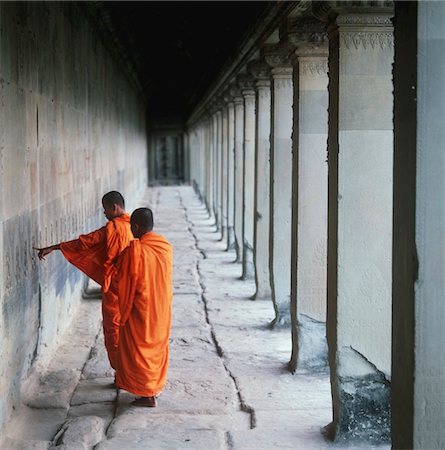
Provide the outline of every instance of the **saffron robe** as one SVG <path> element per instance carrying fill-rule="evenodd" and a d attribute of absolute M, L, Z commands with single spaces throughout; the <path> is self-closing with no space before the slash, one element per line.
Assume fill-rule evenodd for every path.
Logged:
<path fill-rule="evenodd" d="M 172 247 L 165 238 L 155 233 L 151 232 L 131 242 L 130 246 L 124 250 L 118 260 L 115 279 L 118 290 L 118 298 L 121 316 L 121 325 L 115 382 L 117 386 L 133 394 L 146 397 L 156 396 L 162 391 L 166 383 L 169 355 L 169 340 L 172 312 L 172 266 L 173 252 Z"/>
<path fill-rule="evenodd" d="M 123 249 L 127 247 L 133 238 L 130 226 L 130 217 L 128 213 L 110 220 L 104 227 L 85 235 L 81 235 L 78 239 L 59 244 L 65 258 L 89 277 L 102 286 L 102 307 L 104 339 L 111 367 L 115 369 L 119 336 L 120 317 L 116 291 L 110 290 L 110 282 L 117 258 Z"/>

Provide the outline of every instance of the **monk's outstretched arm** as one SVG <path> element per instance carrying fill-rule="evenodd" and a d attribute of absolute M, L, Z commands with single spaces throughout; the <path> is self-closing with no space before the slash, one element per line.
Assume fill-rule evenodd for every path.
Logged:
<path fill-rule="evenodd" d="M 33 247 L 33 249 L 38 251 L 38 256 L 40 260 L 45 260 L 45 257 L 53 251 L 56 250 L 60 250 L 60 244 L 56 244 L 54 245 L 42 248 L 39 248 Z"/>

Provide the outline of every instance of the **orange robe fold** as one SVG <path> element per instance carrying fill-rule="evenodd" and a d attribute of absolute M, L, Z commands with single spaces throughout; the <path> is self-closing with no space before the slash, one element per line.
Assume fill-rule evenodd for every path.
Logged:
<path fill-rule="evenodd" d="M 115 280 L 118 290 L 118 296 L 121 318 L 121 323 L 116 372 L 116 382 L 117 386 L 134 394 L 147 397 L 158 395 L 163 389 L 166 383 L 169 355 L 169 341 L 172 312 L 172 262 L 173 252 L 172 247 L 164 237 L 151 232 L 132 242 L 119 258 L 117 266 Z"/>
<path fill-rule="evenodd" d="M 102 286 L 102 307 L 104 340 L 111 366 L 116 369 L 116 363 L 119 334 L 120 315 L 117 297 L 117 292 L 110 288 L 110 282 L 117 258 L 124 248 L 128 246 L 133 237 L 130 227 L 130 217 L 127 213 L 111 220 L 103 227 L 86 235 L 82 235 L 77 239 L 60 244 L 61 251 L 66 259 L 89 277 Z"/>

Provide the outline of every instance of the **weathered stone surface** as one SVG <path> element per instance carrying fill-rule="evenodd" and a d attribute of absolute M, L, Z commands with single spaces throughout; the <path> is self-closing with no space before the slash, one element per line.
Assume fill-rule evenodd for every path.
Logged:
<path fill-rule="evenodd" d="M 82 378 L 85 379 L 108 378 L 114 377 L 114 371 L 111 367 L 108 360 L 105 349 L 103 345 L 103 338 L 101 337 L 96 346 L 92 349 L 89 360 L 87 362 L 82 373 Z"/>
<path fill-rule="evenodd" d="M 87 403 L 80 405 L 71 406 L 68 413 L 68 417 L 96 416 L 103 418 L 108 424 L 113 418 L 115 407 L 115 402 L 101 402 L 99 403 Z"/>
<path fill-rule="evenodd" d="M 58 449 L 62 445 L 68 446 L 67 450 L 73 446 L 83 445 L 86 448 L 94 446 L 103 439 L 105 430 L 104 427 L 104 421 L 101 417 L 93 416 L 85 416 L 81 417 L 69 418 L 55 437 L 54 441 Z"/>
<path fill-rule="evenodd" d="M 51 446 L 51 450 L 89 450 L 90 447 L 85 444 L 81 443 L 72 443 L 70 444 L 64 444 L 52 447 Z"/>
<path fill-rule="evenodd" d="M 221 432 L 217 432 L 211 429 L 183 430 L 177 428 L 166 430 L 161 428 L 160 430 L 155 430 L 149 431 L 145 430 L 122 435 L 100 443 L 95 450 L 120 450 L 124 449 L 128 450 L 165 449 L 204 449 L 221 450 L 226 449 L 225 435 Z"/>
<path fill-rule="evenodd" d="M 79 405 L 88 403 L 109 402 L 114 401 L 116 397 L 116 389 L 114 386 L 114 378 L 98 378 L 92 379 L 82 380 L 77 387 L 71 400 L 71 405 Z"/>
<path fill-rule="evenodd" d="M 30 408 L 22 405 L 17 412 L 12 418 L 8 425 L 2 434 L 12 439 L 22 440 L 26 442 L 31 441 L 51 441 L 66 419 L 66 409 L 40 409 Z"/>
<path fill-rule="evenodd" d="M 80 377 L 80 371 L 73 370 L 59 369 L 61 370 L 46 372 L 32 385 L 28 386 L 26 400 L 27 405 L 34 408 L 56 408 L 69 409 L 70 399 Z"/>
<path fill-rule="evenodd" d="M 3 450 L 47 450 L 50 446 L 50 441 L 30 440 L 25 440 L 17 438 L 13 439 L 8 437 L 0 441 L 0 448 Z"/>

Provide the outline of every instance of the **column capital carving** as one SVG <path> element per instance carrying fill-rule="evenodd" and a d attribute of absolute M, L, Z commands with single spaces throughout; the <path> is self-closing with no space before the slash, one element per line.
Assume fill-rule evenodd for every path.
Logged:
<path fill-rule="evenodd" d="M 393 48 L 394 43 L 393 34 L 393 25 L 391 19 L 394 13 L 394 7 L 393 2 L 387 1 L 376 1 L 378 2 L 364 1 L 359 3 L 348 1 L 344 2 L 338 1 L 329 1 L 327 2 L 315 2 L 313 7 L 324 21 L 328 24 L 328 32 L 330 41 L 335 42 L 338 36 L 338 42 L 343 46 L 349 49 L 379 49 Z"/>
<path fill-rule="evenodd" d="M 277 44 L 267 44 L 263 47 L 262 54 L 267 64 L 274 68 L 290 66 L 291 64 L 291 54 L 295 49 L 295 45 L 291 44 L 288 40 Z"/>
<path fill-rule="evenodd" d="M 363 0 L 359 2 L 350 0 L 346 1 L 336 0 L 337 1 L 330 0 L 328 1 L 316 1 L 312 3 L 312 13 L 315 17 L 326 23 L 333 22 L 338 15 L 351 13 L 360 15 L 368 13 L 370 15 L 393 14 L 394 10 L 394 1 L 380 0 L 375 1 L 371 0 Z"/>
<path fill-rule="evenodd" d="M 230 95 L 232 98 L 235 105 L 243 104 L 244 101 L 241 90 L 235 82 L 229 86 L 229 91 Z"/>
<path fill-rule="evenodd" d="M 317 48 L 326 46 L 328 41 L 328 37 L 324 23 L 314 17 L 300 17 L 298 18 L 289 19 L 288 31 L 287 35 L 289 42 L 297 47 L 297 51 L 301 47 L 312 47 Z"/>
<path fill-rule="evenodd" d="M 254 79 L 250 74 L 246 73 L 242 73 L 237 76 L 236 79 L 238 85 L 241 90 L 252 89 L 254 85 Z"/>
<path fill-rule="evenodd" d="M 243 73 L 238 75 L 236 79 L 237 79 L 238 86 L 241 88 L 241 92 L 244 98 L 250 97 L 255 95 L 254 86 L 255 81 L 254 79 L 250 74 L 246 73 Z"/>
<path fill-rule="evenodd" d="M 269 80 L 271 75 L 270 73 L 271 67 L 263 60 L 257 59 L 259 60 L 254 60 L 248 63 L 247 68 L 248 71 L 252 76 L 255 80 Z"/>
<path fill-rule="evenodd" d="M 233 99 L 230 93 L 230 87 L 227 87 L 223 92 L 222 96 L 223 98 L 225 103 L 225 107 L 227 107 L 231 104 L 233 104 Z"/>

